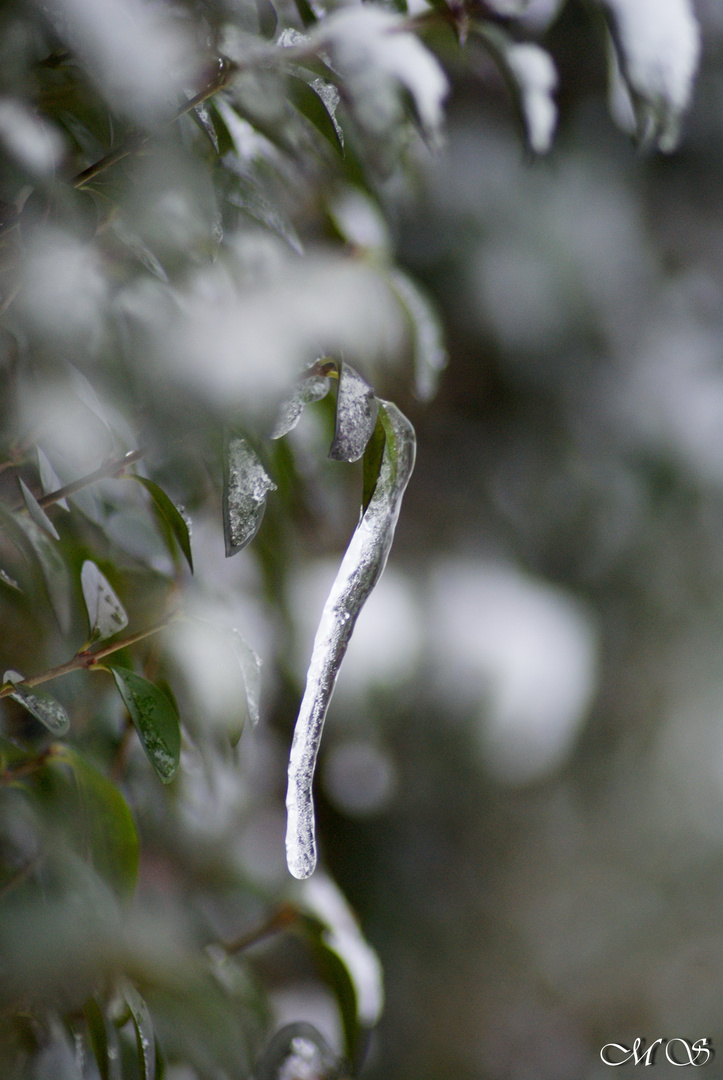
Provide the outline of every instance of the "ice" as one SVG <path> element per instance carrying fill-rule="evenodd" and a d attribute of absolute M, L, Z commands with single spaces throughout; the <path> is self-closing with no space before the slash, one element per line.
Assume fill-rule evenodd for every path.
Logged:
<path fill-rule="evenodd" d="M 23 676 L 12 670 L 4 672 L 3 683 L 13 683 L 14 689 L 8 696 L 20 704 L 48 729 L 53 735 L 60 736 L 65 735 L 69 728 L 69 719 L 62 705 L 50 696 L 45 694 L 32 692 L 23 685 Z"/>
<path fill-rule="evenodd" d="M 355 369 L 342 362 L 339 366 L 339 380 L 337 398 L 335 432 L 329 455 L 334 460 L 356 461 L 361 458 L 374 430 L 377 417 L 377 400 L 372 388 Z"/>
<path fill-rule="evenodd" d="M 393 403 L 378 401 L 385 425 L 386 441 L 379 479 L 366 511 L 352 537 L 324 608 L 315 639 L 304 692 L 295 729 L 288 768 L 286 849 L 289 870 L 296 878 L 303 879 L 312 874 L 316 864 L 316 847 L 312 784 L 322 729 L 338 672 L 360 611 L 383 571 L 391 547 L 402 498 L 414 465 L 416 442 L 413 427 Z"/>
<path fill-rule="evenodd" d="M 329 377 L 316 375 L 303 378 L 299 383 L 292 394 L 281 403 L 275 423 L 271 433 L 271 440 L 280 438 L 296 427 L 303 411 L 307 405 L 323 399 L 328 392 L 330 385 Z"/>
<path fill-rule="evenodd" d="M 224 486 L 224 529 L 227 557 L 239 551 L 251 541 L 258 530 L 263 516 L 267 494 L 276 488 L 259 459 L 247 441 L 241 437 L 233 436 L 228 441 L 226 464 L 226 474 Z"/>

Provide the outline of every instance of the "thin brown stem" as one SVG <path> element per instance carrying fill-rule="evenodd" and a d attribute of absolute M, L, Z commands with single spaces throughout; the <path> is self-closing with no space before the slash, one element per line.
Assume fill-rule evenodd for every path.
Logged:
<path fill-rule="evenodd" d="M 107 657 L 120 650 L 130 646 L 165 629 L 182 617 L 179 613 L 175 613 L 160 622 L 150 627 L 92 651 L 88 650 L 83 650 L 63 664 L 56 666 L 36 675 L 23 680 L 23 685 L 27 687 L 33 687 L 63 676 L 77 670 L 87 670 L 96 667 Z M 13 685 L 0 688 L 0 698 L 10 695 L 13 691 Z"/>
<path fill-rule="evenodd" d="M 285 930 L 299 918 L 299 910 L 290 903 L 284 903 L 259 926 L 229 943 L 224 943 L 223 947 L 227 953 L 231 954 L 243 951 L 264 939 L 272 934 Z"/>
<path fill-rule="evenodd" d="M 96 482 L 101 479 L 114 477 L 121 473 L 128 467 L 142 458 L 145 453 L 141 448 L 127 453 L 120 459 L 108 463 L 88 474 L 60 488 L 41 497 L 37 500 L 40 506 L 44 508 L 57 502 Z"/>

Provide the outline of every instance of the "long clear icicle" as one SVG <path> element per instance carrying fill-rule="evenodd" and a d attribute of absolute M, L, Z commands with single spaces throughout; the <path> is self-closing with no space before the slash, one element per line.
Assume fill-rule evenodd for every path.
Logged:
<path fill-rule="evenodd" d="M 325 605 L 315 639 L 304 692 L 295 729 L 288 768 L 286 853 L 289 870 L 294 877 L 304 880 L 313 873 L 317 860 L 312 784 L 323 725 L 338 673 L 360 611 L 383 572 L 392 543 L 402 498 L 414 466 L 416 442 L 413 426 L 394 404 L 380 400 L 379 405 L 386 431 L 385 448 L 378 480 L 369 504 L 352 537 Z"/>

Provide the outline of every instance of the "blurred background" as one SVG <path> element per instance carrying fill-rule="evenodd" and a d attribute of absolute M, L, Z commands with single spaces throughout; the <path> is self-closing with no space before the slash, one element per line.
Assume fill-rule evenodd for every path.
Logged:
<path fill-rule="evenodd" d="M 373 184 L 352 174 L 365 139 L 350 137 L 351 177 L 366 194 L 360 209 L 306 128 L 285 127 L 273 147 L 263 132 L 283 127 L 272 79 L 249 74 L 214 137 L 232 140 L 223 175 L 202 154 L 212 155 L 205 117 L 102 177 L 92 192 L 59 192 L 48 177 L 69 145 L 81 166 L 96 160 L 119 135 L 108 131 L 103 102 L 113 92 L 116 125 L 147 124 L 153 85 L 134 96 L 137 73 L 88 65 L 80 124 L 62 102 L 63 62 L 46 66 L 45 103 L 66 149 L 0 106 L 4 211 L 42 194 L 4 246 L 0 490 L 7 506 L 18 501 L 15 473 L 38 488 L 37 441 L 62 483 L 141 445 L 141 470 L 160 483 L 193 520 L 194 581 L 150 520 L 141 486 L 107 478 L 84 491 L 74 517 L 55 517 L 71 579 L 63 618 L 50 630 L 36 608 L 5 587 L 0 663 L 35 671 L 67 659 L 87 632 L 77 579 L 83 558 L 95 557 L 137 626 L 150 624 L 180 593 L 195 621 L 169 630 L 137 659 L 176 699 L 186 728 L 180 777 L 166 790 L 151 782 L 141 747 L 124 737 L 125 714 L 102 680 L 76 672 L 56 688 L 73 721 L 70 738 L 122 789 L 142 837 L 132 943 L 124 945 L 122 963 L 147 995 L 167 1050 L 167 1080 L 236 1076 L 203 1063 L 211 1013 L 181 1035 L 188 1018 L 172 988 L 185 970 L 173 950 L 173 979 L 148 942 L 176 949 L 227 941 L 260 925 L 278 900 L 297 897 L 283 859 L 285 762 L 317 620 L 358 513 L 359 470 L 325 459 L 334 419 L 325 404 L 309 410 L 287 440 L 260 451 L 279 489 L 253 544 L 233 560 L 223 559 L 222 426 L 242 419 L 256 446 L 266 431 L 279 394 L 322 348 L 348 357 L 416 425 L 419 451 L 388 567 L 361 616 L 330 708 L 317 777 L 317 811 L 323 869 L 338 884 L 382 963 L 386 1004 L 362 1073 L 371 1080 L 575 1080 L 606 1075 L 599 1049 L 606 1043 L 704 1038 L 718 1051 L 706 1075 L 723 1075 L 723 11 L 718 0 L 696 0 L 703 59 L 679 146 L 670 154 L 638 150 L 609 117 L 602 40 L 590 7 L 570 0 L 543 36 L 559 72 L 559 124 L 551 153 L 533 161 L 526 151 L 503 77 L 471 39 L 463 51 L 447 31 L 430 36 L 451 82 L 443 147 L 408 149 L 414 180 L 372 161 Z M 311 1020 L 337 1050 L 342 1046 L 342 1016 L 298 942 L 266 937 L 250 948 L 235 986 L 253 1061 L 261 1035 L 284 1021 Z M 3 95 L 37 92 L 27 72 L 68 43 L 102 59 L 109 29 L 77 21 L 83 4 L 59 4 L 60 21 L 39 30 L 26 4 L 7 5 Z M 390 259 L 420 284 L 439 312 L 450 361 L 431 402 L 412 391 L 409 330 L 380 281 Z M 242 723 L 244 684 L 215 626 L 235 627 L 262 657 L 261 723 L 231 752 L 225 734 Z M 26 986 L 46 1005 L 72 967 L 74 937 L 48 975 L 27 941 L 12 954 L 8 1000 Z M 11 869 L 25 864 L 41 825 L 3 790 L 0 845 Z M 178 16 L 176 95 L 208 75 L 191 4 Z M 39 735 L 6 699 L 2 732 L 14 745 L 42 746 Z M 374 260 L 335 260 L 334 243 L 375 251 Z M 104 937 L 90 972 L 121 962 Z M 205 5 L 245 26 L 244 4 Z M 2 565 L 24 585 L 9 544 Z M 4 914 L 8 943 L 22 904 Z M 238 1036 L 232 1024 L 214 1035 L 219 1045 Z"/>

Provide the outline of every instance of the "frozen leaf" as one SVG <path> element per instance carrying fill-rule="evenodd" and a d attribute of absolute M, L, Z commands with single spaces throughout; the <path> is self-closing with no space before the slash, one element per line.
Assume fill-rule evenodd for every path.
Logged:
<path fill-rule="evenodd" d="M 329 455 L 334 460 L 355 461 L 362 457 L 366 446 L 373 432 L 377 416 L 377 399 L 371 386 L 349 365 L 342 362 L 339 366 L 339 373 L 336 408 L 335 431 Z"/>
<path fill-rule="evenodd" d="M 68 363 L 67 366 L 70 376 L 71 387 L 74 394 L 110 433 L 110 427 L 102 404 L 90 382 L 75 365 Z"/>
<path fill-rule="evenodd" d="M 389 271 L 392 287 L 406 311 L 412 328 L 415 372 L 415 386 L 419 398 L 424 401 L 430 400 L 437 390 L 440 374 L 447 365 L 448 355 L 444 344 L 442 327 L 438 316 L 427 296 L 402 272 L 394 268 Z"/>
<path fill-rule="evenodd" d="M 226 446 L 223 506 L 223 518 L 226 553 L 227 558 L 238 552 L 251 541 L 259 529 L 264 512 L 267 494 L 276 488 L 259 459 L 247 441 L 241 437 L 231 435 Z"/>
<path fill-rule="evenodd" d="M 339 1062 L 324 1038 L 314 1026 L 306 1022 L 296 1022 L 280 1028 L 271 1039 L 258 1060 L 254 1073 L 254 1080 L 319 1080 L 332 1080 L 339 1075 Z"/>
<path fill-rule="evenodd" d="M 387 224 L 378 206 L 370 196 L 356 187 L 349 185 L 341 190 L 329 204 L 329 213 L 336 227 L 345 240 L 356 248 L 389 258 L 392 246 Z"/>
<path fill-rule="evenodd" d="M 162 782 L 169 783 L 176 774 L 180 758 L 181 737 L 179 718 L 173 705 L 166 695 L 148 680 L 125 668 L 108 665 L 120 694 L 135 726 L 146 754 Z"/>
<path fill-rule="evenodd" d="M 141 265 L 155 277 L 168 285 L 169 279 L 164 268 L 156 256 L 137 234 L 132 231 L 120 216 L 115 216 L 109 223 L 113 233 L 124 247 L 128 249 Z"/>
<path fill-rule="evenodd" d="M 240 667 L 245 690 L 248 715 L 253 727 L 259 723 L 260 692 L 260 678 L 261 660 L 257 653 L 248 644 L 238 631 L 234 629 L 231 633 L 230 640 L 231 647 L 238 661 Z"/>
<path fill-rule="evenodd" d="M 60 490 L 62 485 L 60 480 L 47 457 L 39 446 L 37 450 L 39 472 L 42 490 L 44 495 Z M 56 500 L 56 505 L 61 506 L 64 510 L 69 511 L 69 505 L 66 498 Z"/>
<path fill-rule="evenodd" d="M 328 393 L 330 386 L 329 376 L 317 375 L 311 375 L 301 379 L 292 394 L 281 403 L 274 426 L 271 432 L 270 438 L 275 440 L 280 438 L 296 427 L 304 409 L 309 404 L 322 400 Z"/>
<path fill-rule="evenodd" d="M 220 153 L 218 134 L 212 118 L 208 104 L 204 102 L 194 107 L 190 114 L 193 119 L 209 139 L 216 153 Z"/>
<path fill-rule="evenodd" d="M 287 95 L 298 111 L 310 122 L 338 153 L 343 154 L 343 139 L 339 125 L 335 121 L 334 115 L 339 99 L 339 94 L 335 87 L 318 79 L 310 84 L 303 79 L 290 74 L 287 78 Z"/>
<path fill-rule="evenodd" d="M 83 564 L 81 572 L 81 585 L 89 619 L 92 641 L 101 641 L 107 639 L 126 627 L 128 623 L 128 617 L 121 603 L 110 585 L 95 563 L 87 559 Z"/>
<path fill-rule="evenodd" d="M 9 696 L 21 705 L 54 735 L 59 737 L 65 735 L 69 729 L 69 719 L 62 705 L 49 695 L 26 687 L 22 675 L 15 671 L 10 670 L 5 672 L 3 679 L 3 683 L 12 683 L 14 687 Z"/>
<path fill-rule="evenodd" d="M 549 53 L 536 44 L 515 42 L 497 27 L 487 23 L 476 23 L 473 28 L 500 66 L 510 85 L 529 147 L 534 153 L 543 154 L 550 150 L 557 121 L 557 107 L 552 96 L 558 83 L 557 71 Z"/>
<path fill-rule="evenodd" d="M 62 632 L 67 634 L 70 628 L 71 612 L 71 581 L 67 566 L 55 542 L 30 518 L 18 518 L 17 521 L 28 540 L 30 548 L 40 567 L 52 608 Z"/>
<path fill-rule="evenodd" d="M 155 482 L 137 474 L 127 477 L 138 482 L 149 492 L 158 511 L 167 524 L 181 549 L 191 571 L 193 573 L 193 564 L 190 540 L 190 529 L 187 522 L 179 510 L 164 491 Z"/>
<path fill-rule="evenodd" d="M 371 437 L 365 449 L 362 462 L 363 466 L 362 514 L 366 511 L 376 488 L 383 461 L 386 438 L 384 426 L 380 417 L 378 417 Z"/>
<path fill-rule="evenodd" d="M 156 1067 L 155 1042 L 152 1022 L 149 1009 L 145 1001 L 133 985 L 125 979 L 122 984 L 122 992 L 131 1014 L 136 1032 L 138 1050 L 142 1080 L 154 1080 Z"/>
<path fill-rule="evenodd" d="M 20 592 L 22 591 L 17 581 L 5 572 L 4 570 L 0 569 L 0 581 L 9 587 Z"/>
<path fill-rule="evenodd" d="M 379 413 L 385 432 L 385 445 L 380 473 L 371 499 L 352 537 L 324 608 L 314 642 L 305 689 L 296 724 L 288 768 L 286 849 L 289 870 L 297 878 L 307 878 L 316 866 L 316 847 L 312 784 L 322 729 L 339 670 L 359 613 L 382 573 L 391 547 L 402 498 L 414 466 L 416 442 L 413 427 L 394 404 L 379 400 Z"/>
<path fill-rule="evenodd" d="M 227 167 L 236 174 L 237 179 L 233 189 L 227 196 L 229 202 L 240 209 L 282 239 L 299 255 L 303 255 L 304 251 L 302 243 L 293 225 L 277 206 L 271 203 L 262 188 L 243 166 L 237 167 L 232 156 L 227 162 Z"/>
<path fill-rule="evenodd" d="M 59 540 L 60 538 L 58 533 L 54 526 L 23 481 L 19 477 L 19 484 L 25 505 L 31 518 L 39 528 L 43 530 L 55 540 Z"/>
<path fill-rule="evenodd" d="M 302 905 L 323 924 L 323 940 L 327 947 L 339 957 L 351 979 L 356 1001 L 356 1012 L 359 1023 L 366 1027 L 373 1027 L 381 1017 L 384 1004 L 384 994 L 382 966 L 376 953 L 364 937 L 354 914 L 343 894 L 330 877 L 321 873 L 305 883 L 301 889 Z"/>
<path fill-rule="evenodd" d="M 691 2 L 687 0 L 601 0 L 610 21 L 612 40 L 610 51 L 610 102 L 614 118 L 624 129 L 636 134 L 643 143 L 655 143 L 662 151 L 671 151 L 676 145 L 681 114 L 689 107 L 700 51 L 700 33 Z"/>
<path fill-rule="evenodd" d="M 370 5 L 360 5 L 336 12 L 324 20 L 313 35 L 315 44 L 329 53 L 332 65 L 344 81 L 344 88 L 351 99 L 357 119 L 370 131 L 385 129 L 401 117 L 400 88 L 409 92 L 424 132 L 432 139 L 437 138 L 443 117 L 442 105 L 449 89 L 447 80 L 438 62 L 413 33 L 406 30 L 404 20 L 399 16 Z"/>

